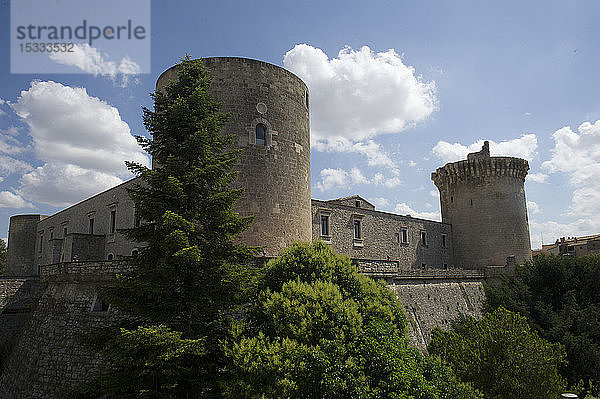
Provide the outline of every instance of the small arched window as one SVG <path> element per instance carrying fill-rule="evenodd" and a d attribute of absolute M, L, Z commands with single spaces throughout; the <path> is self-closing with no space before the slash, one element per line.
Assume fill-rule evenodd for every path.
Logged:
<path fill-rule="evenodd" d="M 112 261 L 110 260 L 114 260 L 114 255 L 111 253 L 110 252 L 107 256 L 107 260 Z"/>
<path fill-rule="evenodd" d="M 138 249 L 136 248 L 132 250 L 131 255 L 134 259 L 135 258 L 138 256 Z"/>
<path fill-rule="evenodd" d="M 265 141 L 266 133 L 267 129 L 265 125 L 261 123 L 257 124 L 255 129 L 256 137 L 256 145 L 264 146 L 265 145 Z"/>

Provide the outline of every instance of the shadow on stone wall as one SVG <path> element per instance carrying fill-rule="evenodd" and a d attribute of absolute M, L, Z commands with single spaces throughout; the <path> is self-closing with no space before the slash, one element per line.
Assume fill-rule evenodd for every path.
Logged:
<path fill-rule="evenodd" d="M 43 289 L 43 285 L 37 277 L 0 277 L 0 370 L 2 370 L 5 361 L 8 357 L 15 345 L 32 314 L 37 304 Z"/>

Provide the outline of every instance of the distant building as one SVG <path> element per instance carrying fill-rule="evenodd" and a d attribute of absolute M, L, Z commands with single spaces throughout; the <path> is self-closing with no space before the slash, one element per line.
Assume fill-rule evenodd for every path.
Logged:
<path fill-rule="evenodd" d="M 578 237 L 562 237 L 552 244 L 543 244 L 541 249 L 535 250 L 532 251 L 532 256 L 535 257 L 543 254 L 548 255 L 582 256 L 587 255 L 600 254 L 600 234 L 593 235 Z"/>

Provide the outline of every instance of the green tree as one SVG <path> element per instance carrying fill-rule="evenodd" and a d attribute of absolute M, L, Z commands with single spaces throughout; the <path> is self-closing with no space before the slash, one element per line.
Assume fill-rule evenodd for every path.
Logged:
<path fill-rule="evenodd" d="M 557 256 L 541 256 L 526 264 L 518 267 L 514 277 L 504 278 L 501 284 L 486 286 L 487 308 L 488 313 L 500 306 L 520 313 L 526 317 L 531 327 L 547 340 L 563 344 L 566 350 L 568 363 L 560 370 L 571 386 L 580 388 L 579 392 L 582 397 L 586 394 L 600 395 L 600 291 L 597 286 L 600 279 L 600 255 L 579 257 Z"/>
<path fill-rule="evenodd" d="M 6 271 L 6 267 L 7 247 L 6 243 L 4 240 L 0 239 L 0 276 L 1 276 L 5 275 Z"/>
<path fill-rule="evenodd" d="M 138 217 L 143 221 L 139 227 L 122 231 L 128 238 L 143 244 L 138 256 L 130 261 L 130 269 L 100 291 L 102 297 L 119 309 L 140 318 L 144 322 L 127 324 L 104 337 L 104 354 L 112 366 L 103 375 L 97 389 L 110 397 L 196 397 L 217 395 L 225 357 L 220 343 L 229 331 L 229 321 L 245 298 L 254 269 L 250 264 L 255 250 L 235 241 L 235 237 L 250 225 L 252 218 L 242 218 L 232 209 L 243 191 L 232 188 L 239 151 L 232 148 L 232 137 L 222 132 L 228 117 L 219 111 L 221 105 L 211 97 L 209 76 L 201 61 L 186 56 L 177 66 L 177 77 L 164 90 L 153 92 L 154 110 L 144 108 L 144 124 L 154 139 L 138 137 L 138 141 L 151 156 L 156 167 L 152 169 L 136 163 L 128 163 L 128 167 L 139 179 L 139 183 L 129 190 Z"/>
<path fill-rule="evenodd" d="M 449 363 L 461 380 L 468 382 L 483 392 L 486 398 L 492 399 L 535 398 L 544 399 L 558 396 L 564 389 L 565 383 L 558 372 L 558 368 L 564 361 L 564 348 L 559 344 L 551 344 L 532 331 L 524 317 L 503 308 L 499 308 L 493 312 L 486 314 L 482 320 L 477 321 L 471 317 L 463 316 L 456 321 L 452 331 L 434 330 L 429 349 L 431 353 L 440 355 L 442 359 Z"/>
<path fill-rule="evenodd" d="M 228 383 L 224 390 L 227 398 L 339 398 L 344 397 L 367 398 L 475 398 L 480 396 L 469 386 L 458 382 L 450 370 L 435 359 L 421 355 L 410 343 L 406 336 L 406 321 L 398 301 L 387 287 L 360 274 L 347 257 L 335 254 L 325 243 L 318 242 L 311 244 L 295 244 L 278 258 L 269 262 L 267 271 L 259 283 L 260 288 L 241 318 L 234 324 L 232 337 L 227 352 L 232 361 Z"/>

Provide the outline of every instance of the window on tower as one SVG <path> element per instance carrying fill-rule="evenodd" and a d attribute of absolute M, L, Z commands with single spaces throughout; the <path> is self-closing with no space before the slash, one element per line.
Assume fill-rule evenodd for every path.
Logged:
<path fill-rule="evenodd" d="M 266 145 L 265 144 L 266 133 L 267 129 L 265 125 L 261 123 L 257 124 L 255 129 L 256 139 L 256 145 L 262 146 Z"/>

